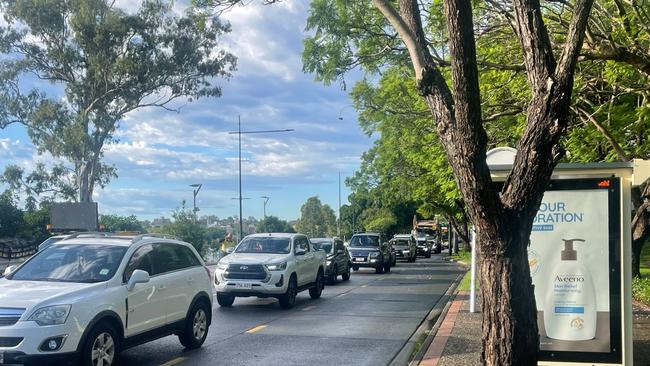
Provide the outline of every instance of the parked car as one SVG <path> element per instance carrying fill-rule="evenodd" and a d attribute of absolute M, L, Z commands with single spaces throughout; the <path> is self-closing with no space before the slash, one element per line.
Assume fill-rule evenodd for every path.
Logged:
<path fill-rule="evenodd" d="M 217 301 L 220 306 L 228 307 L 232 306 L 236 297 L 246 297 L 255 296 L 263 298 L 268 297 L 278 298 L 281 307 L 287 309 L 293 307 L 296 296 L 300 291 L 308 290 L 312 300 L 320 297 L 323 290 L 326 264 L 326 253 L 321 250 L 315 250 L 306 236 L 301 234 L 275 233 L 261 233 L 247 236 L 240 242 L 231 254 L 223 258 L 218 262 L 214 277 L 217 295 Z"/>
<path fill-rule="evenodd" d="M 21 364 L 58 365 L 75 358 L 83 365 L 114 365 L 119 351 L 168 335 L 177 334 L 182 345 L 190 349 L 200 347 L 206 339 L 211 321 L 212 307 L 212 288 L 210 272 L 195 249 L 188 243 L 156 235 L 124 236 L 109 236 L 105 233 L 100 236 L 86 234 L 82 237 L 70 236 L 40 251 L 0 280 L 0 291 L 3 295 L 0 301 L 0 335 L 3 341 L 2 363 Z"/>
<path fill-rule="evenodd" d="M 395 252 L 397 259 L 403 259 L 409 262 L 415 262 L 417 255 L 417 249 L 414 237 L 409 234 L 398 234 L 391 239 L 391 243 Z"/>
<path fill-rule="evenodd" d="M 329 284 L 335 284 L 338 276 L 342 276 L 343 281 L 349 281 L 352 266 L 349 252 L 347 248 L 343 245 L 343 241 L 338 238 L 312 238 L 310 241 L 316 250 L 322 250 L 327 254 L 326 265 L 326 274 Z"/>
<path fill-rule="evenodd" d="M 362 233 L 358 234 L 354 234 L 350 240 L 349 249 L 352 260 L 353 271 L 356 271 L 363 267 L 375 268 L 377 273 L 389 272 L 392 266 L 393 258 L 391 247 L 388 242 L 384 242 L 381 234 L 377 233 Z"/>

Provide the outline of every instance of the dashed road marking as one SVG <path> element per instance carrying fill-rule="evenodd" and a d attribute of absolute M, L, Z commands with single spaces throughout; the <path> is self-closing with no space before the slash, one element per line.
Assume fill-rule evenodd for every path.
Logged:
<path fill-rule="evenodd" d="M 302 311 L 307 311 L 311 310 L 315 308 L 315 306 L 307 306 L 303 308 Z"/>
<path fill-rule="evenodd" d="M 245 333 L 250 334 L 252 334 L 260 331 L 266 328 L 268 326 L 264 325 L 260 325 L 246 331 Z"/>
<path fill-rule="evenodd" d="M 174 366 L 179 364 L 185 361 L 187 359 L 184 357 L 178 357 L 160 365 L 161 366 Z"/>

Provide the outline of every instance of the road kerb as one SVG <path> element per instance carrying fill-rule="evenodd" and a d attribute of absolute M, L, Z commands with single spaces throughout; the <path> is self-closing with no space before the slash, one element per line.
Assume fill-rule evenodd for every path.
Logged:
<path fill-rule="evenodd" d="M 444 294 L 433 307 L 427 316 L 420 324 L 389 364 L 391 366 L 416 365 L 419 363 L 432 340 L 436 330 L 447 311 L 455 294 L 457 288 L 466 272 L 463 272 L 455 279 Z M 425 337 L 416 354 L 412 357 L 415 348 L 422 337 Z"/>
<path fill-rule="evenodd" d="M 462 303 L 465 299 L 465 293 L 457 293 L 446 314 L 440 318 L 442 321 L 425 353 L 418 365 L 421 366 L 437 366 L 442 355 L 447 342 L 453 330 L 456 319 L 461 308 Z"/>

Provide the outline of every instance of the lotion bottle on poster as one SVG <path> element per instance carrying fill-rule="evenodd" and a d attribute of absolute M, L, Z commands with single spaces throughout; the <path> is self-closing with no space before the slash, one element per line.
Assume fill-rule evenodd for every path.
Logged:
<path fill-rule="evenodd" d="M 586 242 L 582 239 L 563 239 L 565 248 L 561 252 L 561 259 L 551 272 L 552 276 L 545 298 L 544 309 L 544 324 L 547 338 L 569 341 L 581 341 L 595 339 L 597 319 L 595 291 L 591 274 L 578 258 L 577 252 L 573 247 L 574 242 Z"/>

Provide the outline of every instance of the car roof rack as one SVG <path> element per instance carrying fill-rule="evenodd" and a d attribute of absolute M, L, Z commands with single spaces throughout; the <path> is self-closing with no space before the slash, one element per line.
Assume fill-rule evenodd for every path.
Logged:
<path fill-rule="evenodd" d="M 166 234 L 150 233 L 148 234 L 141 234 L 136 236 L 132 238 L 131 243 L 135 243 L 147 238 L 157 238 L 164 239 L 177 240 L 181 240 L 175 236 Z"/>
<path fill-rule="evenodd" d="M 66 236 L 65 239 L 70 239 L 77 238 L 81 236 L 93 238 L 104 238 L 113 237 L 116 235 L 115 234 L 108 232 L 77 232 Z"/>

